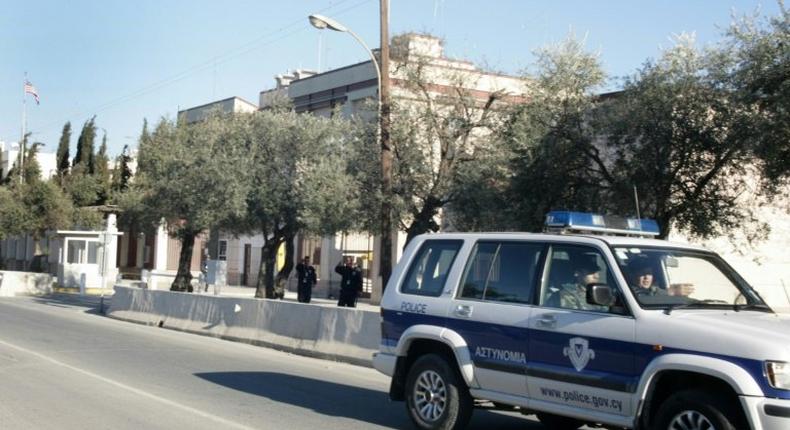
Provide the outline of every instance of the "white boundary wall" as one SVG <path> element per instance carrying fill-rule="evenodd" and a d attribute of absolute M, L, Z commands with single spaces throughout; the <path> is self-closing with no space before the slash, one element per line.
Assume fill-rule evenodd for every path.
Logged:
<path fill-rule="evenodd" d="M 43 295 L 52 293 L 53 277 L 49 274 L 15 271 L 0 271 L 0 297 L 9 297 L 19 295 Z"/>
<path fill-rule="evenodd" d="M 367 366 L 372 366 L 372 353 L 378 350 L 380 342 L 380 317 L 378 312 L 347 308 L 339 308 L 263 299 L 226 297 L 144 289 L 116 285 L 108 315 L 113 318 L 172 329 L 261 345 L 298 354 L 331 359 Z"/>

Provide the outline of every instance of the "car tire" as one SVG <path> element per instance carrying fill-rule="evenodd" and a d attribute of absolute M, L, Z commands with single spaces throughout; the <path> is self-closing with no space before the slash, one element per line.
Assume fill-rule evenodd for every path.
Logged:
<path fill-rule="evenodd" d="M 576 419 L 547 413 L 537 413 L 536 415 L 538 419 L 547 429 L 556 430 L 576 430 L 583 426 L 585 422 Z"/>
<path fill-rule="evenodd" d="M 720 395 L 716 395 L 702 390 L 685 390 L 671 395 L 661 404 L 650 428 L 652 430 L 672 430 L 676 429 L 703 430 L 713 428 L 717 430 L 734 430 L 744 428 L 741 424 L 740 414 L 736 413 L 740 407 L 739 403 Z"/>
<path fill-rule="evenodd" d="M 408 372 L 405 389 L 406 395 L 406 405 L 409 416 L 417 428 L 428 430 L 459 430 L 464 428 L 470 420 L 474 407 L 474 403 L 469 391 L 457 370 L 442 356 L 435 354 L 427 354 L 417 359 Z"/>

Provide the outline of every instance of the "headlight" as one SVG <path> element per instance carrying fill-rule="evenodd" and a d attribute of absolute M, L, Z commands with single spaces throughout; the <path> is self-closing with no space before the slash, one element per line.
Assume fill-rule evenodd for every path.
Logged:
<path fill-rule="evenodd" d="M 765 363 L 766 376 L 771 386 L 777 389 L 790 390 L 790 363 L 769 361 Z"/>

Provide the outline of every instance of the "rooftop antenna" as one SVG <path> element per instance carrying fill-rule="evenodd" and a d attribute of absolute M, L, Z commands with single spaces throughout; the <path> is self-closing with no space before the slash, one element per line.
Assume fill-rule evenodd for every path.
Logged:
<path fill-rule="evenodd" d="M 441 11 L 441 3 L 443 3 L 443 0 L 434 0 L 433 21 L 434 31 L 436 31 L 438 17 Z"/>
<path fill-rule="evenodd" d="M 633 186 L 634 192 L 635 203 L 637 219 L 641 222 L 641 218 L 639 206 L 639 202 L 637 189 L 636 185 Z"/>

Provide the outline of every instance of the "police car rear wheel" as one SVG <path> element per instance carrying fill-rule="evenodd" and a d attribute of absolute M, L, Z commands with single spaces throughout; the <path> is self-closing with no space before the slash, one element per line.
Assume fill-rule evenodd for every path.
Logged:
<path fill-rule="evenodd" d="M 406 383 L 406 404 L 409 415 L 418 428 L 433 430 L 455 430 L 464 428 L 470 419 L 473 410 L 474 404 L 467 388 L 456 371 L 451 367 L 444 358 L 436 354 L 429 354 L 421 357 L 414 363 L 409 371 Z"/>
<path fill-rule="evenodd" d="M 685 390 L 672 395 L 664 401 L 657 412 L 655 421 L 651 429 L 656 430 L 734 430 L 738 429 L 739 417 L 735 412 L 740 405 L 736 402 L 728 400 L 722 396 L 715 395 L 699 390 Z"/>
<path fill-rule="evenodd" d="M 558 430 L 574 430 L 578 429 L 586 423 L 572 418 L 556 415 L 544 413 L 538 413 L 536 415 L 538 419 L 547 429 Z"/>

